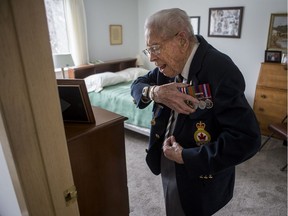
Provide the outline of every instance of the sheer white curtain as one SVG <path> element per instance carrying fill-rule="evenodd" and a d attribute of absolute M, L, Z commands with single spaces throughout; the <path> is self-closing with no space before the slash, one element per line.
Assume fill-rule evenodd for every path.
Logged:
<path fill-rule="evenodd" d="M 88 47 L 87 37 L 86 20 L 85 10 L 83 0 L 64 0 L 65 13 L 67 25 L 67 30 L 70 50 L 71 54 L 72 54 L 75 65 L 87 64 L 89 62 Z"/>

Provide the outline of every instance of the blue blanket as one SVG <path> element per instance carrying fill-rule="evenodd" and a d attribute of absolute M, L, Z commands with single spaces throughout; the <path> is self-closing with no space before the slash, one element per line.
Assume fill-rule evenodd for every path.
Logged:
<path fill-rule="evenodd" d="M 97 106 L 110 111 L 126 117 L 128 118 L 127 123 L 137 126 L 146 128 L 150 128 L 150 124 L 152 117 L 152 103 L 144 109 L 135 108 L 137 106 L 133 103 L 133 99 L 130 93 L 130 87 L 132 82 L 126 82 L 124 83 L 119 83 L 119 84 L 106 87 L 100 92 L 96 93 L 97 92 L 89 92 L 89 96 L 92 106 Z"/>

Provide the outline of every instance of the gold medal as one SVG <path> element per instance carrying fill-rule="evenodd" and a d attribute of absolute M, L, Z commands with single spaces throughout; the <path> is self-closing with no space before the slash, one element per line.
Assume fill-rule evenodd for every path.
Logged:
<path fill-rule="evenodd" d="M 156 109 L 153 115 L 153 117 L 150 123 L 152 124 L 150 125 L 154 126 L 156 123 L 156 118 L 160 116 L 158 115 L 160 115 L 163 108 L 163 106 L 159 105 L 157 105 Z"/>

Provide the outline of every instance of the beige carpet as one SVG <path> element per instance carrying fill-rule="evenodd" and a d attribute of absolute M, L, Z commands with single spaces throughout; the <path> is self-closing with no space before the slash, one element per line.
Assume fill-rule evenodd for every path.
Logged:
<path fill-rule="evenodd" d="M 287 216 L 287 171 L 279 171 L 287 161 L 287 147 L 283 146 L 281 141 L 272 138 L 264 148 L 251 159 L 240 165 L 237 168 L 234 196 L 232 200 L 225 207 L 215 214 L 215 216 Z M 148 137 L 126 130 L 125 134 L 127 167 L 130 209 L 130 216 L 165 216 L 162 187 L 161 182 L 161 177 L 153 175 L 148 168 L 145 162 L 145 148 L 147 147 Z"/>

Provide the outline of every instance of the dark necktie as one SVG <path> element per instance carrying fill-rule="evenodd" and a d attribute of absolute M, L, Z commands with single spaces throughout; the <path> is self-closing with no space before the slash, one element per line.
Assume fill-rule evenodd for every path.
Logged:
<path fill-rule="evenodd" d="M 174 116 L 175 115 L 174 110 L 171 110 L 170 116 L 168 122 L 166 129 L 165 138 L 165 139 L 168 138 L 169 134 L 170 136 L 171 129 L 175 119 Z M 181 74 L 177 75 L 175 78 L 175 82 L 182 83 L 184 78 L 183 77 Z"/>

